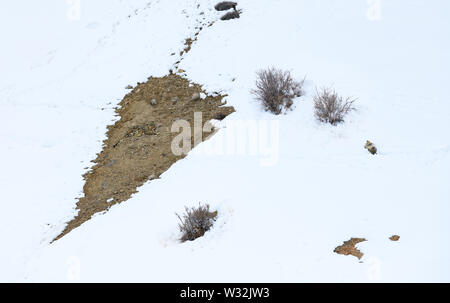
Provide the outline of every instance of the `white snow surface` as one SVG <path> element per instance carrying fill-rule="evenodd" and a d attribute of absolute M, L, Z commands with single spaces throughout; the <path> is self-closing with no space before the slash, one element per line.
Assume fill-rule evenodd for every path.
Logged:
<path fill-rule="evenodd" d="M 221 14 L 213 9 L 218 0 L 81 0 L 79 20 L 68 17 L 71 7 L 65 0 L 21 1 L 0 2 L 0 69 L 0 131 L 2 168 L 0 174 L 0 282 L 441 282 L 450 282 L 450 135 L 450 103 L 447 86 L 450 79 L 450 2 L 446 0 L 380 0 L 379 18 L 373 18 L 370 0 L 238 0 L 238 7 L 244 10 L 239 20 L 219 21 Z M 219 124 L 220 131 L 156 180 L 147 182 L 131 199 L 96 216 L 55 243 L 49 243 L 61 230 L 74 215 L 76 199 L 82 195 L 83 176 L 100 150 L 107 126 L 117 120 L 113 109 L 128 91 L 124 87 L 145 81 L 149 76 L 164 76 L 174 64 L 186 38 L 193 36 L 198 26 L 216 20 L 214 26 L 204 28 L 180 65 L 190 80 L 203 85 L 209 92 L 222 91 L 237 111 Z M 295 100 L 294 110 L 277 117 L 263 111 L 250 92 L 254 86 L 256 70 L 273 66 L 289 70 L 300 80 L 306 77 L 305 96 Z M 315 121 L 312 101 L 316 88 L 334 87 L 341 95 L 357 97 L 357 110 L 337 127 Z M 208 203 L 220 213 L 217 222 L 205 236 L 192 242 L 180 244 L 176 213 L 201 202 Z M 275 148 L 240 155 L 228 141 L 238 121 L 269 126 L 274 132 L 266 144 Z M 355 257 L 334 254 L 334 248 L 354 236 L 368 239 L 357 247 L 365 254 L 360 263 Z M 373 157 L 362 147 L 368 138 L 379 148 L 379 154 Z M 266 132 L 262 126 L 249 140 L 261 141 Z M 397 243 L 387 239 L 394 234 L 402 236 Z M 215 148 L 215 153 L 200 152 Z"/>

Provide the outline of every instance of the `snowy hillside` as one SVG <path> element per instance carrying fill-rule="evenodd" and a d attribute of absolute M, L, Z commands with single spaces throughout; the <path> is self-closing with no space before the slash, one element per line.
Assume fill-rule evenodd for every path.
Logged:
<path fill-rule="evenodd" d="M 0 110 L 4 115 L 0 122 L 2 169 L 0 173 L 1 204 L 0 213 L 0 282 L 381 282 L 450 282 L 450 135 L 450 105 L 447 88 L 450 77 L 450 3 L 445 0 L 345 0 L 238 0 L 241 18 L 227 21 L 219 20 L 223 13 L 213 9 L 218 0 L 100 0 L 76 2 L 45 0 L 0 2 L 0 33 L 4 40 L 0 49 Z M 83 176 L 101 150 L 107 127 L 119 119 L 113 110 L 128 92 L 126 86 L 169 74 L 177 60 L 187 79 L 202 85 L 209 92 L 221 92 L 237 111 L 215 125 L 221 129 L 155 180 L 149 181 L 129 200 L 99 214 L 50 245 L 76 213 L 74 204 L 83 194 Z M 295 100 L 293 110 L 277 117 L 263 110 L 250 91 L 255 87 L 256 70 L 273 66 L 290 71 L 299 80 L 305 78 L 305 95 Z M 344 96 L 356 97 L 355 110 L 338 126 L 317 122 L 313 113 L 313 99 L 316 89 L 331 87 Z M 177 214 L 200 202 L 207 203 L 220 214 L 212 229 L 196 241 L 180 243 Z M 360 259 L 333 253 L 335 248 L 351 238 L 368 239 L 356 246 L 365 255 Z M 367 139 L 375 143 L 380 151 L 374 157 L 363 148 Z M 180 61 L 186 39 L 196 36 L 196 40 Z M 388 239 L 393 235 L 401 236 L 397 243 Z M 245 141 L 241 150 L 238 137 Z"/>

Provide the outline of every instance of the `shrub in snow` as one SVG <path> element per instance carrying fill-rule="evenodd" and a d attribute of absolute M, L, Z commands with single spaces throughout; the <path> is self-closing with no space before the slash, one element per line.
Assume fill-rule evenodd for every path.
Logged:
<path fill-rule="evenodd" d="M 212 226 L 217 216 L 217 211 L 211 212 L 208 204 L 204 205 L 199 204 L 198 208 L 194 207 L 190 208 L 185 207 L 185 213 L 182 218 L 180 215 L 176 214 L 180 221 L 179 228 L 182 234 L 181 241 L 183 242 L 188 241 L 192 241 L 198 238 L 203 236 Z"/>
<path fill-rule="evenodd" d="M 268 69 L 257 71 L 256 89 L 251 91 L 262 104 L 265 110 L 277 115 L 281 114 L 283 110 L 290 109 L 293 103 L 293 98 L 303 96 L 303 91 L 302 89 L 304 81 L 298 82 L 293 79 L 290 72 L 281 70 L 274 68 Z"/>
<path fill-rule="evenodd" d="M 333 90 L 325 88 L 320 91 L 317 91 L 314 100 L 314 104 L 315 116 L 319 121 L 335 125 L 339 123 L 344 122 L 344 118 L 350 111 L 354 110 L 353 104 L 356 100 L 355 99 L 347 98 L 345 100 L 340 96 Z"/>

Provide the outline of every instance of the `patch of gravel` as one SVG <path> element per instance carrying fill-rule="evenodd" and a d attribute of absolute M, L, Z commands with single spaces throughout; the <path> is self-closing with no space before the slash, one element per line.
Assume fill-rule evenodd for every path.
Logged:
<path fill-rule="evenodd" d="M 181 119 L 188 121 L 193 129 L 194 119 L 194 112 L 202 112 L 204 123 L 217 118 L 224 118 L 234 112 L 234 108 L 225 105 L 222 101 L 223 95 L 206 96 L 204 100 L 192 102 L 193 97 L 205 93 L 200 85 L 192 83 L 178 75 L 170 74 L 160 78 L 150 77 L 147 82 L 138 84 L 133 90 L 124 97 L 116 111 L 120 118 L 114 125 L 108 125 L 107 138 L 103 143 L 103 149 L 98 155 L 91 170 L 84 175 L 85 183 L 83 188 L 84 196 L 77 201 L 76 208 L 78 212 L 77 216 L 68 222 L 64 230 L 53 241 L 57 240 L 90 219 L 94 214 L 108 210 L 111 206 L 128 200 L 144 182 L 157 178 L 177 161 L 185 157 L 185 155 L 177 156 L 171 152 L 171 142 L 178 133 L 171 133 L 170 129 L 174 120 Z M 203 133 L 203 141 L 215 133 Z M 149 100 L 158 100 L 150 103 Z"/>
<path fill-rule="evenodd" d="M 367 241 L 366 239 L 362 238 L 352 238 L 349 240 L 344 242 L 343 245 L 336 247 L 334 251 L 335 253 L 343 255 L 351 255 L 356 257 L 360 260 L 362 258 L 364 254 L 359 250 L 356 247 L 357 244 L 363 242 Z"/>

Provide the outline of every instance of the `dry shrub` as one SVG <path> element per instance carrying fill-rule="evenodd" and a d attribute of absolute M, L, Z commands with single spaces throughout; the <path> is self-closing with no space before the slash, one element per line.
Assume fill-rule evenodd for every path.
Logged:
<path fill-rule="evenodd" d="M 290 109 L 293 103 L 293 98 L 303 96 L 303 91 L 302 89 L 304 81 L 298 82 L 293 79 L 289 71 L 285 71 L 274 68 L 270 68 L 268 69 L 257 71 L 256 89 L 251 91 L 262 104 L 265 110 L 277 115 L 281 114 L 283 110 Z"/>
<path fill-rule="evenodd" d="M 180 221 L 179 228 L 182 234 L 181 240 L 182 242 L 191 241 L 203 236 L 212 226 L 217 216 L 217 211 L 211 212 L 209 204 L 203 205 L 199 204 L 198 208 L 194 207 L 191 208 L 185 207 L 185 213 L 182 218 L 180 215 L 176 214 Z"/>
<path fill-rule="evenodd" d="M 339 123 L 344 122 L 344 117 L 351 111 L 356 109 L 352 105 L 357 99 L 348 98 L 344 99 L 340 96 L 335 91 L 328 88 L 325 88 L 320 91 L 316 91 L 316 94 L 314 98 L 314 102 L 315 116 L 319 121 L 335 125 Z"/>

